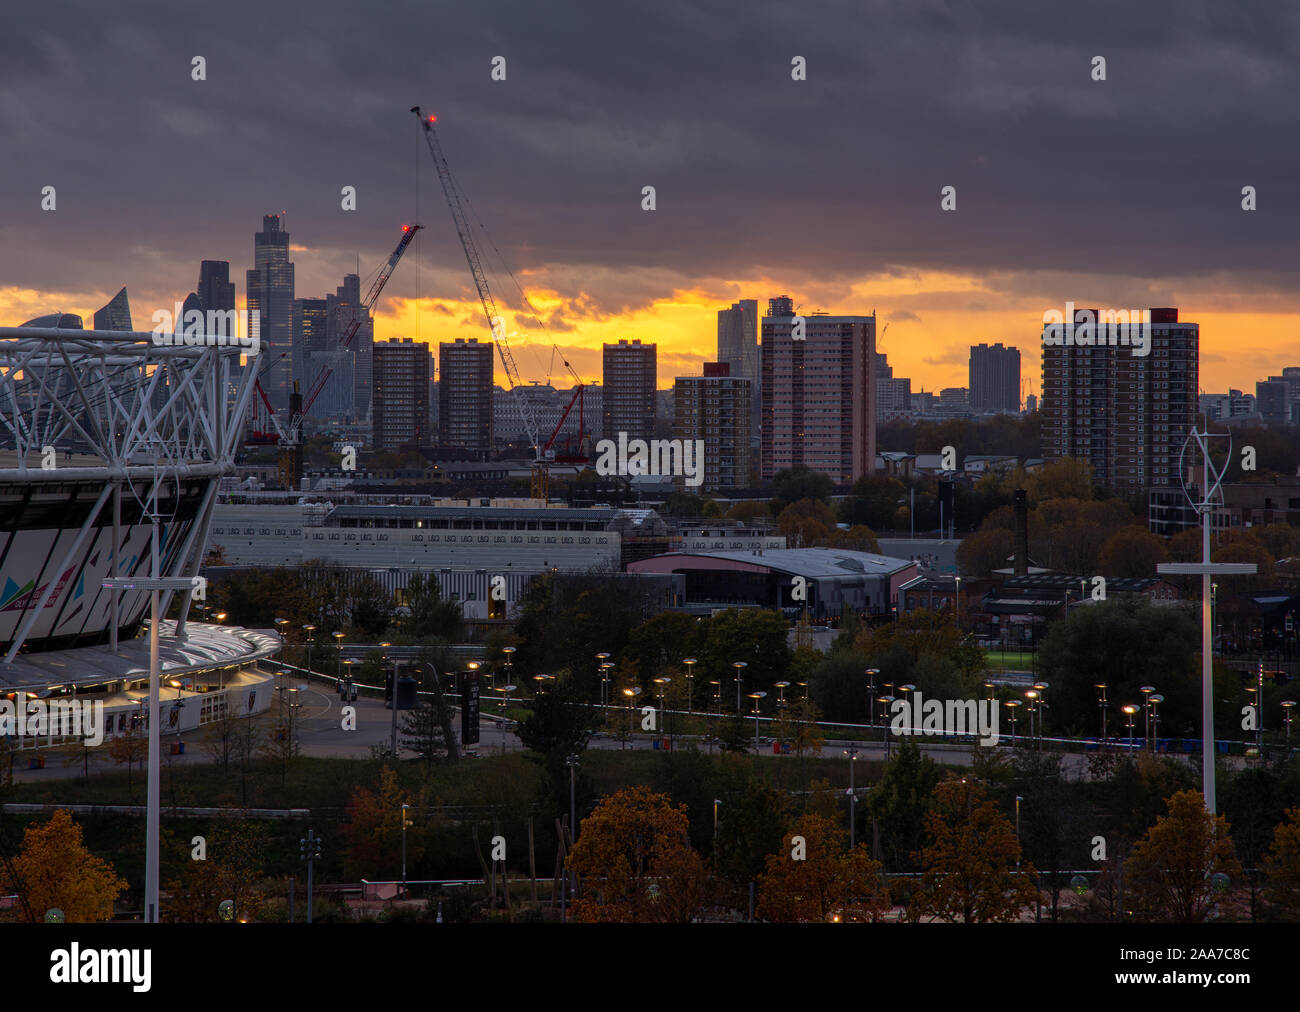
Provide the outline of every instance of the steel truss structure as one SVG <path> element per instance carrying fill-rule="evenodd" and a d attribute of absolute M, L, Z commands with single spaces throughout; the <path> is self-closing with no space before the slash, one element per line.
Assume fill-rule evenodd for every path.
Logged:
<path fill-rule="evenodd" d="M 146 536 L 155 515 L 168 534 L 162 576 L 193 578 L 201 564 L 220 477 L 232 472 L 254 386 L 256 363 L 240 360 L 252 350 L 227 336 L 0 327 L 0 513 L 7 507 L 10 523 L 0 525 L 0 596 L 12 585 L 19 589 L 0 599 L 0 664 L 9 664 L 20 650 L 92 641 L 101 633 L 116 650 L 118 629 L 138 620 L 149 600 L 147 590 L 101 589 L 100 578 L 144 575 L 150 552 L 138 548 L 140 531 Z M 74 634 L 63 630 L 74 580 L 94 591 L 72 615 L 82 614 Z M 182 638 L 193 591 L 181 591 L 184 599 L 177 631 Z M 66 516 L 46 521 L 66 501 Z M 164 592 L 164 614 L 176 589 Z M 105 562 L 87 569 L 87 555 Z"/>

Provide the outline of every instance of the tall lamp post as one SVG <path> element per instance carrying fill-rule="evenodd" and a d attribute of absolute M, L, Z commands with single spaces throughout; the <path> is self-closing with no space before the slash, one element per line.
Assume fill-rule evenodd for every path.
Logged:
<path fill-rule="evenodd" d="M 692 712 L 693 690 L 693 666 L 697 663 L 697 659 L 693 657 L 686 657 L 682 662 L 686 668 L 686 676 L 688 688 L 688 715 Z"/>
<path fill-rule="evenodd" d="M 766 691 L 758 691 L 747 695 L 754 700 L 753 711 L 755 718 L 755 752 L 758 753 L 759 749 L 759 706 L 760 700 L 766 696 Z"/>
<path fill-rule="evenodd" d="M 875 692 L 876 678 L 880 673 L 878 668 L 866 668 L 865 673 L 869 682 L 869 700 L 875 700 Z M 875 723 L 874 710 L 874 705 L 869 705 L 869 720 L 870 726 L 874 727 Z"/>
<path fill-rule="evenodd" d="M 1012 732 L 1012 746 L 1016 746 L 1016 732 L 1017 708 L 1023 704 L 1018 700 L 1007 700 L 1004 704 L 1011 712 Z"/>
<path fill-rule="evenodd" d="M 1150 697 L 1155 691 L 1155 687 L 1151 685 L 1142 685 L 1139 689 L 1144 698 L 1142 707 L 1144 716 L 1144 749 L 1154 750 L 1151 734 L 1151 718 Z"/>
<path fill-rule="evenodd" d="M 1159 717 L 1158 707 L 1160 703 L 1164 702 L 1164 696 L 1158 693 L 1148 696 L 1148 702 L 1152 709 L 1151 717 L 1152 725 L 1152 748 L 1153 752 L 1157 750 Z"/>
<path fill-rule="evenodd" d="M 737 695 L 736 700 L 736 711 L 738 715 L 742 712 L 741 695 L 741 691 L 743 670 L 747 667 L 747 662 L 738 661 L 731 664 L 735 670 L 736 688 Z"/>
<path fill-rule="evenodd" d="M 1202 755 L 1203 795 L 1207 811 L 1212 815 L 1217 813 L 1214 759 L 1215 755 L 1215 739 L 1213 705 L 1213 691 L 1212 576 L 1255 574 L 1258 568 L 1254 563 L 1212 563 L 1210 548 L 1211 515 L 1215 507 L 1223 473 L 1211 464 L 1208 441 L 1215 435 L 1229 438 L 1229 451 L 1225 460 L 1232 460 L 1230 434 L 1212 434 L 1194 427 L 1184 444 L 1179 460 L 1177 473 L 1189 503 L 1201 519 L 1202 537 L 1202 557 L 1199 563 L 1159 563 L 1156 571 L 1162 575 L 1200 575 L 1202 595 Z M 1202 457 L 1203 483 L 1199 489 L 1201 500 L 1195 501 L 1187 484 L 1188 468 L 1184 467 L 1184 456 L 1194 441 Z"/>
<path fill-rule="evenodd" d="M 1048 706 L 1046 700 L 1046 692 L 1049 687 L 1049 683 L 1045 681 L 1036 681 L 1033 687 L 1038 693 L 1038 700 L 1037 704 L 1039 711 L 1038 717 L 1039 727 L 1039 741 L 1040 751 L 1042 747 L 1044 722 Z"/>
<path fill-rule="evenodd" d="M 336 670 L 336 676 L 341 682 L 342 674 L 342 646 L 345 635 L 342 631 L 336 631 L 331 634 L 335 640 L 336 647 L 338 651 Z"/>
<path fill-rule="evenodd" d="M 314 644 L 314 634 L 316 630 L 316 626 L 311 624 L 304 624 L 302 627 L 304 633 L 304 637 L 306 649 L 306 664 L 309 678 L 311 674 L 311 655 Z"/>
<path fill-rule="evenodd" d="M 844 752 L 849 756 L 850 764 L 850 786 L 849 790 L 850 806 L 850 850 L 852 851 L 856 844 L 856 802 L 855 769 L 856 761 L 859 751 L 856 746 L 852 746 Z"/>
<path fill-rule="evenodd" d="M 1280 704 L 1284 711 L 1284 719 L 1287 747 L 1289 748 L 1291 734 L 1292 712 L 1297 703 L 1293 700 L 1285 700 Z"/>
<path fill-rule="evenodd" d="M 406 884 L 407 872 L 406 849 L 406 830 L 411 824 L 407 816 L 410 805 L 404 802 L 401 806 L 402 830 L 402 852 L 401 875 L 401 884 L 400 895 L 404 900 L 406 897 Z"/>
<path fill-rule="evenodd" d="M 601 651 L 595 655 L 598 664 L 598 670 L 601 676 L 601 704 L 603 708 L 607 703 L 608 668 L 613 666 L 608 664 L 610 656 L 610 653 Z"/>
<path fill-rule="evenodd" d="M 1104 751 L 1107 744 L 1107 714 L 1108 702 L 1106 694 L 1109 686 L 1105 683 L 1096 683 L 1095 688 L 1099 690 L 1098 701 L 1100 714 L 1102 738 L 1101 746 Z"/>
<path fill-rule="evenodd" d="M 667 717 L 665 703 L 665 695 L 668 684 L 670 684 L 671 679 L 667 677 L 660 677 L 653 680 L 657 687 L 656 693 L 659 701 L 659 730 L 662 734 L 667 731 Z"/>

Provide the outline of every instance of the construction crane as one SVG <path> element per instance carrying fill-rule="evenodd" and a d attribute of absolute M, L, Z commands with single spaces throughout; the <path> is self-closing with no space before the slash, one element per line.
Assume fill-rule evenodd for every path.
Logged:
<path fill-rule="evenodd" d="M 298 381 L 294 381 L 289 403 L 289 419 L 287 428 L 280 423 L 258 378 L 256 389 L 264 403 L 270 420 L 279 438 L 278 470 L 281 483 L 285 488 L 296 488 L 303 475 L 302 442 L 302 430 L 305 417 L 333 374 L 335 366 L 330 362 L 320 372 L 305 396 L 300 393 Z M 404 225 L 399 243 L 379 271 L 336 350 L 336 356 L 346 352 L 363 323 L 368 320 L 371 312 L 395 268 L 422 225 Z"/>
<path fill-rule="evenodd" d="M 476 287 L 478 296 L 513 392 L 534 457 L 530 487 L 531 497 L 545 500 L 549 494 L 549 479 L 548 464 L 555 456 L 552 446 L 559 427 L 544 446 L 539 443 L 538 426 L 507 340 L 504 319 L 498 312 L 463 205 L 463 200 L 441 149 L 434 126 L 436 115 L 425 116 L 418 105 L 410 110 L 419 120 Z M 566 419 L 573 405 L 572 400 L 564 415 Z M 580 383 L 575 399 L 582 394 Z"/>

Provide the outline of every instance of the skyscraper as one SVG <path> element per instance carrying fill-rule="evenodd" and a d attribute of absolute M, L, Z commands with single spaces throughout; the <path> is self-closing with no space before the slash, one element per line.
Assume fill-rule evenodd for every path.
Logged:
<path fill-rule="evenodd" d="M 321 372 L 335 361 L 328 340 L 326 299 L 318 298 L 294 299 L 292 320 L 293 338 L 292 355 L 294 379 L 300 383 L 301 392 L 305 397 Z M 333 413 L 324 389 L 313 403 L 310 412 L 313 418 L 325 418 Z M 333 376 L 327 386 L 332 389 L 337 385 Z"/>
<path fill-rule="evenodd" d="M 970 407 L 975 413 L 1020 412 L 1020 353 L 1018 349 L 996 343 L 971 346 L 969 360 L 969 395 Z"/>
<path fill-rule="evenodd" d="M 725 489 L 748 488 L 754 484 L 750 448 L 751 409 L 751 382 L 743 376 L 731 376 L 728 362 L 705 363 L 703 377 L 676 377 L 674 391 L 674 439 L 702 440 L 704 449 L 702 476 L 701 492 L 717 492 Z"/>
<path fill-rule="evenodd" d="M 1151 308 L 1149 355 L 1135 355 L 1131 346 L 1043 344 L 1042 453 L 1048 462 L 1071 456 L 1091 464 L 1096 485 L 1124 494 L 1136 494 L 1148 489 L 1179 488 L 1178 459 L 1197 414 L 1199 326 L 1193 323 L 1179 323 L 1177 308 Z"/>
<path fill-rule="evenodd" d="M 800 466 L 828 474 L 836 483 L 847 484 L 874 472 L 876 427 L 874 342 L 875 316 L 832 316 L 816 313 L 796 318 L 790 297 L 770 298 L 768 312 L 761 321 L 762 479 L 769 479 L 782 470 Z"/>
<path fill-rule="evenodd" d="M 122 287 L 110 301 L 102 308 L 95 312 L 93 319 L 93 329 L 97 330 L 118 331 L 133 331 L 132 320 L 126 287 Z"/>
<path fill-rule="evenodd" d="M 374 345 L 373 374 L 373 442 L 376 450 L 414 449 L 428 445 L 429 377 L 431 366 L 431 352 L 426 344 L 413 342 L 410 338 L 394 339 Z"/>
<path fill-rule="evenodd" d="M 294 265 L 289 259 L 289 233 L 282 230 L 279 215 L 268 215 L 263 217 L 263 230 L 254 234 L 254 266 L 246 275 L 247 305 L 251 320 L 253 312 L 258 314 L 262 355 L 271 366 L 263 377 L 262 384 L 277 411 L 288 412 L 288 401 L 293 378 L 303 378 L 292 361 L 293 329 L 292 317 L 295 286 Z M 290 358 L 289 362 L 276 362 L 282 354 Z"/>
<path fill-rule="evenodd" d="M 602 433 L 604 438 L 617 439 L 620 433 L 626 433 L 627 440 L 652 438 L 656 409 L 657 367 L 657 345 L 623 339 L 614 344 L 603 344 L 603 372 Z"/>
<path fill-rule="evenodd" d="M 361 307 L 360 276 L 349 273 L 333 295 L 326 295 L 328 323 L 328 345 L 337 356 L 336 372 L 338 383 L 331 377 L 331 402 L 339 416 L 363 420 L 371 409 L 374 332 L 373 317 Z M 346 351 L 341 348 L 349 328 L 364 312 L 364 317 Z"/>
<path fill-rule="evenodd" d="M 728 365 L 730 378 L 748 378 L 754 395 L 751 399 L 752 416 L 751 429 L 752 436 L 757 439 L 760 427 L 760 399 L 757 395 L 759 388 L 761 350 L 759 346 L 758 313 L 757 299 L 738 300 L 728 309 L 718 311 L 717 361 Z"/>
<path fill-rule="evenodd" d="M 476 451 L 484 460 L 492 452 L 494 437 L 493 414 L 493 392 L 494 348 L 493 343 L 461 338 L 453 342 L 442 342 L 439 346 L 438 381 L 439 403 L 439 442 L 441 446 Z"/>
<path fill-rule="evenodd" d="M 213 333 L 235 336 L 232 313 L 235 309 L 235 284 L 229 280 L 229 261 L 202 260 L 201 261 L 197 295 L 205 313 L 216 312 L 228 314 L 222 317 L 213 317 Z"/>

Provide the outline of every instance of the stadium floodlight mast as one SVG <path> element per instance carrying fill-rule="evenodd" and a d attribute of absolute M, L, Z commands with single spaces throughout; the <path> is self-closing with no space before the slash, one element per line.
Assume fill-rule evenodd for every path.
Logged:
<path fill-rule="evenodd" d="M 1211 516 L 1216 502 L 1222 501 L 1220 491 L 1224 470 L 1215 468 L 1210 458 L 1209 441 L 1213 438 L 1227 438 L 1228 451 L 1224 461 L 1231 460 L 1231 434 L 1198 430 L 1194 425 L 1180 453 L 1178 471 L 1180 484 L 1189 503 L 1200 518 L 1202 533 L 1202 557 L 1200 562 L 1157 564 L 1157 572 L 1163 575 L 1200 575 L 1202 588 L 1202 698 L 1203 794 L 1206 810 L 1216 815 L 1215 772 L 1214 762 L 1215 744 L 1213 709 L 1212 646 L 1212 579 L 1216 576 L 1256 574 L 1257 570 L 1255 563 L 1212 563 L 1210 552 Z M 1188 470 L 1184 465 L 1184 458 L 1194 443 L 1201 456 L 1203 481 L 1200 487 L 1200 501 L 1195 500 L 1188 485 Z"/>

